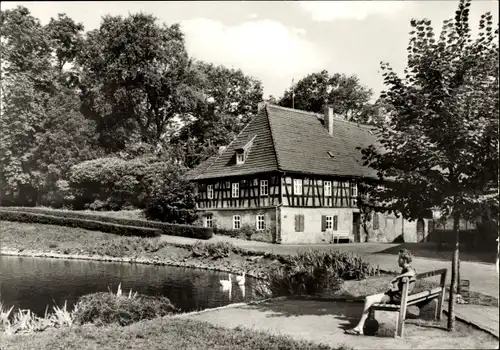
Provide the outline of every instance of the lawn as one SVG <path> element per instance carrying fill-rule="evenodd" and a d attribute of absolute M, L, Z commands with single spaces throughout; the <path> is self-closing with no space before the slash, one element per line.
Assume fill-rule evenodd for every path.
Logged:
<path fill-rule="evenodd" d="M 54 329 L 38 333 L 22 335 L 6 336 L 0 333 L 0 342 L 3 348 L 12 350 L 31 349 L 49 349 L 53 350 L 62 349 L 94 350 L 145 349 L 151 350 L 160 349 L 239 349 L 243 350 L 266 349 L 335 349 L 325 345 L 320 345 L 305 341 L 298 341 L 286 336 L 275 336 L 262 332 L 258 332 L 242 329 L 228 329 L 214 326 L 204 322 L 180 319 L 160 318 L 148 321 L 143 321 L 124 327 L 114 325 L 105 327 L 97 327 L 92 325 L 74 326 L 70 328 Z M 342 347 L 336 349 L 347 349 Z"/>

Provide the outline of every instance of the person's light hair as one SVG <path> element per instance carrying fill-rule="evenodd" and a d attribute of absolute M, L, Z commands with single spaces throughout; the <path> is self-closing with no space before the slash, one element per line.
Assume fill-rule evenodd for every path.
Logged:
<path fill-rule="evenodd" d="M 403 248 L 404 249 L 401 249 L 399 253 L 399 257 L 404 260 L 407 264 L 410 264 L 412 261 L 412 256 L 411 252 L 407 249 Z"/>

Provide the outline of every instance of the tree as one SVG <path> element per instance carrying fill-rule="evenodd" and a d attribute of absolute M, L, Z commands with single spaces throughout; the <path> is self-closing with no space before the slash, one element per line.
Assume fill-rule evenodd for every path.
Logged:
<path fill-rule="evenodd" d="M 285 91 L 284 95 L 279 101 L 279 105 L 292 108 L 304 110 L 317 113 L 322 113 L 326 102 L 332 106 L 335 113 L 347 120 L 365 123 L 367 122 L 371 113 L 371 105 L 369 102 L 372 95 L 372 91 L 361 85 L 358 78 L 354 75 L 349 76 L 337 73 L 331 75 L 325 70 L 318 73 L 313 73 L 308 75 L 297 82 L 295 86 Z"/>
<path fill-rule="evenodd" d="M 183 117 L 195 108 L 200 95 L 196 92 L 197 75 L 185 48 L 183 35 L 178 24 L 170 26 L 158 25 L 154 16 L 141 13 L 129 15 L 127 18 L 107 16 L 103 18 L 100 28 L 87 33 L 82 52 L 78 59 L 79 68 L 81 72 L 81 83 L 84 114 L 98 122 L 101 145 L 111 152 L 118 151 L 125 148 L 125 144 L 132 138 L 155 146 L 167 129 L 170 121 L 176 116 Z"/>
<path fill-rule="evenodd" d="M 63 71 L 64 66 L 67 64 L 72 64 L 81 50 L 83 43 L 83 39 L 82 35 L 84 28 L 83 24 L 75 22 L 65 14 L 58 14 L 58 19 L 51 18 L 50 22 L 45 28 L 52 42 L 52 47 L 55 52 L 56 63 L 55 64 L 59 71 Z"/>
<path fill-rule="evenodd" d="M 469 26 L 470 0 L 460 0 L 455 18 L 445 21 L 440 36 L 436 39 L 430 20 L 411 20 L 411 37 L 408 49 L 408 62 L 404 78 L 399 77 L 387 63 L 382 63 L 384 82 L 389 89 L 380 96 L 392 109 L 389 117 L 382 123 L 379 138 L 382 148 L 369 147 L 363 150 L 365 163 L 377 170 L 380 178 L 391 184 L 383 190 L 371 189 L 374 197 L 387 211 L 397 211 L 414 220 L 430 209 L 438 209 L 446 216 L 453 216 L 455 241 L 452 265 L 448 328 L 453 331 L 455 323 L 454 305 L 456 296 L 459 250 L 459 220 L 469 215 L 481 205 L 498 205 L 498 134 L 499 72 L 498 29 L 493 29 L 491 12 L 482 15 L 479 25 L 479 36 L 473 39 Z"/>
<path fill-rule="evenodd" d="M 217 154 L 218 146 L 228 145 L 249 121 L 257 114 L 258 102 L 262 101 L 263 91 L 261 82 L 254 78 L 246 75 L 241 70 L 229 69 L 221 65 L 218 66 L 203 62 L 197 62 L 196 67 L 203 78 L 203 84 L 200 84 L 200 89 L 206 97 L 193 113 L 195 120 L 180 131 L 178 135 L 172 139 L 172 145 L 177 148 L 177 159 L 183 159 L 182 163 L 189 167 L 193 167 L 211 156 Z"/>
<path fill-rule="evenodd" d="M 60 72 L 51 56 L 57 51 L 53 45 L 58 42 L 50 36 L 58 34 L 55 28 L 50 32 L 22 6 L 1 13 L 2 32 L 1 36 L 2 44 L 2 101 L 0 123 L 2 132 L 0 136 L 0 158 L 2 165 L 0 172 L 2 187 L 1 195 L 4 203 L 22 205 L 45 205 L 50 204 L 61 205 L 61 198 L 57 194 L 59 181 L 64 179 L 71 165 L 94 156 L 96 152 L 94 134 L 95 126 L 79 113 L 80 102 L 75 90 L 65 84 Z"/>

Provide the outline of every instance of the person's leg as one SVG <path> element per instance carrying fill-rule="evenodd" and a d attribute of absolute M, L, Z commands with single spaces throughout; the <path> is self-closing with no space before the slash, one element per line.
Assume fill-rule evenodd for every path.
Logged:
<path fill-rule="evenodd" d="M 367 319 L 369 314 L 369 310 L 372 305 L 376 303 L 389 303 L 390 301 L 390 297 L 386 294 L 380 293 L 382 294 L 371 295 L 366 297 L 365 300 L 363 312 L 359 322 L 358 323 L 353 329 L 356 333 L 363 334 L 363 330 L 364 324 Z"/>

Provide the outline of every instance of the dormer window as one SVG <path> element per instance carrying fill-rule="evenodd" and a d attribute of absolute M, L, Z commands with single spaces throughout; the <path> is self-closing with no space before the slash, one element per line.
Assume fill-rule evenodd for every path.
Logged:
<path fill-rule="evenodd" d="M 236 164 L 244 164 L 245 160 L 245 154 L 242 150 L 241 152 L 237 152 L 236 155 Z"/>

